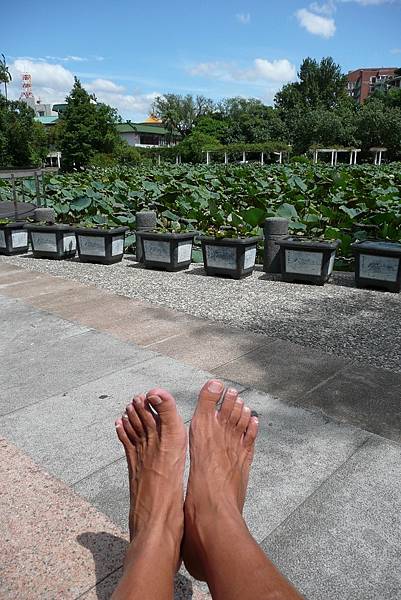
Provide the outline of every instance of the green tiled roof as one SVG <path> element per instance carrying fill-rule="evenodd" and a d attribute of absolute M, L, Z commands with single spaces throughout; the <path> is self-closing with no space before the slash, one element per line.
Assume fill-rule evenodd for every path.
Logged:
<path fill-rule="evenodd" d="M 66 103 L 55 103 L 57 104 L 53 104 L 53 106 L 52 110 L 59 113 L 64 111 L 66 109 L 67 105 Z"/>
<path fill-rule="evenodd" d="M 165 135 L 169 133 L 167 129 L 159 125 L 142 124 L 130 123 L 117 123 L 116 126 L 118 133 L 131 133 L 135 132 L 137 133 Z"/>
<path fill-rule="evenodd" d="M 35 120 L 45 125 L 49 125 L 53 124 L 58 120 L 58 116 L 39 116 L 35 118 Z"/>

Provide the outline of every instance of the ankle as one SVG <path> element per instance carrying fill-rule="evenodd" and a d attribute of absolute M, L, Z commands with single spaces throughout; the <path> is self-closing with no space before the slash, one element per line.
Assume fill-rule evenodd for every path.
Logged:
<path fill-rule="evenodd" d="M 183 519 L 180 524 L 174 527 L 169 526 L 165 523 L 156 523 L 149 527 L 141 527 L 136 533 L 129 545 L 126 556 L 124 566 L 127 567 L 140 556 L 144 561 L 148 556 L 150 560 L 154 560 L 155 555 L 160 557 L 160 548 L 163 547 L 163 560 L 172 565 L 172 569 L 174 570 L 180 555 L 181 544 L 184 528 Z"/>

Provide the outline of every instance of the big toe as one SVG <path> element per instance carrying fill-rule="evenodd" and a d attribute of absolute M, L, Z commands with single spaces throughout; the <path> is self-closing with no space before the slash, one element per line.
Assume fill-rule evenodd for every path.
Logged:
<path fill-rule="evenodd" d="M 146 394 L 147 401 L 149 403 L 159 416 L 162 424 L 172 426 L 181 420 L 178 414 L 175 399 L 168 391 L 162 388 L 154 388 Z"/>
<path fill-rule="evenodd" d="M 196 410 L 200 412 L 205 413 L 215 414 L 216 406 L 222 395 L 224 390 L 224 386 L 221 381 L 212 379 L 206 382 L 202 388 L 199 394 L 198 402 Z"/>

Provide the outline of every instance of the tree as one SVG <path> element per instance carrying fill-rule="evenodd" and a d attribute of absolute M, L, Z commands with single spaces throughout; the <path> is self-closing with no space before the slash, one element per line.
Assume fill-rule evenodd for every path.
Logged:
<path fill-rule="evenodd" d="M 117 111 L 109 106 L 101 103 L 97 103 L 94 95 L 90 95 L 82 86 L 79 80 L 75 77 L 75 83 L 69 95 L 66 99 L 66 108 L 60 115 L 60 120 L 57 125 L 59 145 L 62 155 L 63 169 L 68 170 L 88 167 L 96 153 L 111 154 L 118 143 L 119 138 L 115 125 L 118 119 Z"/>
<path fill-rule="evenodd" d="M 323 58 L 319 63 L 315 60 L 308 57 L 302 63 L 298 75 L 299 81 L 285 85 L 282 90 L 278 92 L 275 98 L 275 106 L 285 112 L 295 109 L 302 108 L 312 109 L 320 107 L 328 109 L 336 107 L 342 101 L 347 97 L 346 84 L 346 76 L 342 74 L 340 65 L 335 64 L 331 57 Z"/>
<path fill-rule="evenodd" d="M 358 134 L 362 142 L 363 149 L 367 150 L 371 147 L 387 147 L 389 158 L 400 159 L 401 155 L 401 108 L 397 107 L 387 106 L 383 100 L 376 97 L 368 99 L 361 108 L 356 122 Z"/>
<path fill-rule="evenodd" d="M 48 142 L 45 129 L 42 124 L 35 122 L 35 116 L 34 112 L 25 102 L 19 101 L 9 101 L 4 96 L 0 96 L 0 167 L 8 167 L 12 166 L 16 167 L 39 166 L 41 165 L 48 152 Z"/>
<path fill-rule="evenodd" d="M 264 142 L 272 140 L 284 140 L 287 136 L 284 124 L 276 110 L 263 104 L 259 99 L 247 99 L 236 97 L 224 100 L 219 107 L 227 122 L 227 133 L 225 143 L 235 143 L 239 142 L 252 143 Z"/>
<path fill-rule="evenodd" d="M 8 99 L 7 90 L 7 84 L 12 81 L 12 77 L 6 62 L 4 54 L 1 54 L 0 65 L 0 83 L 4 83 L 5 95 L 6 100 Z"/>
<path fill-rule="evenodd" d="M 184 140 L 177 145 L 175 149 L 184 162 L 188 162 L 197 163 L 204 162 L 205 158 L 205 154 L 203 152 L 203 148 L 208 147 L 218 147 L 220 144 L 217 138 L 199 131 L 196 129 L 190 134 Z"/>
<path fill-rule="evenodd" d="M 178 132 L 179 136 L 184 137 L 190 134 L 197 120 L 202 116 L 213 113 L 215 106 L 213 101 L 202 96 L 196 96 L 195 98 L 191 95 L 182 96 L 175 94 L 166 94 L 156 98 L 152 106 L 152 113 L 161 119 L 164 125 L 169 131 L 171 135 Z"/>
<path fill-rule="evenodd" d="M 341 67 L 335 63 L 331 57 L 321 59 L 320 63 L 313 59 L 307 58 L 302 62 L 298 75 L 299 81 L 285 85 L 277 94 L 275 98 L 275 106 L 289 133 L 289 140 L 297 153 L 306 152 L 311 145 L 340 145 L 349 146 L 358 142 L 356 118 L 359 107 L 355 101 L 348 96 L 346 88 L 346 77 L 341 72 Z"/>

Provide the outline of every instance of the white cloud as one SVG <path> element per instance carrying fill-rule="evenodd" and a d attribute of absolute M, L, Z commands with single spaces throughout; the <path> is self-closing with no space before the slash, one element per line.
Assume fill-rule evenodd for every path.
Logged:
<path fill-rule="evenodd" d="M 330 16 L 334 14 L 336 10 L 336 5 L 335 0 L 329 0 L 322 4 L 317 3 L 319 2 L 312 2 L 309 6 L 310 10 L 314 12 L 315 13 Z"/>
<path fill-rule="evenodd" d="M 188 70 L 191 75 L 219 79 L 223 81 L 228 81 L 257 82 L 265 84 L 266 81 L 279 82 L 286 82 L 296 79 L 296 67 L 286 59 L 280 59 L 271 61 L 261 58 L 256 58 L 248 68 L 240 68 L 236 63 L 226 63 L 218 61 L 207 63 L 201 63 Z"/>
<path fill-rule="evenodd" d="M 117 85 L 113 81 L 106 79 L 98 78 L 89 83 L 85 83 L 85 88 L 91 91 L 96 92 L 103 92 L 120 93 L 124 91 L 124 86 Z"/>
<path fill-rule="evenodd" d="M 21 74 L 26 72 L 31 74 L 34 87 L 39 88 L 45 87 L 60 91 L 70 90 L 74 82 L 73 73 L 61 65 L 57 64 L 44 63 L 43 61 L 36 62 L 26 59 L 17 59 L 11 64 L 10 69 L 13 76 L 14 83 L 17 81 L 20 87 L 21 78 Z"/>
<path fill-rule="evenodd" d="M 251 19 L 250 13 L 237 13 L 236 16 L 237 21 L 244 25 L 246 25 L 250 23 Z"/>
<path fill-rule="evenodd" d="M 391 54 L 401 54 L 401 48 L 392 48 L 390 51 Z"/>
<path fill-rule="evenodd" d="M 293 80 L 296 76 L 296 67 L 287 60 L 289 59 L 282 59 L 270 61 L 266 59 L 258 58 L 254 60 L 254 68 L 249 70 L 249 75 L 252 80 L 252 77 L 270 80 L 270 81 L 281 82 Z"/>
<path fill-rule="evenodd" d="M 310 33 L 316 35 L 323 37 L 327 39 L 333 36 L 336 30 L 336 26 L 333 18 L 321 16 L 313 13 L 307 9 L 302 8 L 295 13 L 299 23 L 303 27 Z"/>
<path fill-rule="evenodd" d="M 47 63 L 38 59 L 19 58 L 9 65 L 13 80 L 10 85 L 10 98 L 18 99 L 21 92 L 21 75 L 26 72 L 31 74 L 33 94 L 37 100 L 40 99 L 43 103 L 50 104 L 64 102 L 74 83 L 74 76 L 72 72 L 60 64 Z M 98 78 L 87 81 L 82 78 L 82 85 L 89 93 L 94 93 L 100 102 L 104 102 L 117 109 L 124 118 L 130 118 L 134 121 L 142 119 L 148 115 L 152 103 L 159 92 L 143 93 L 136 91 L 132 93 L 125 93 L 125 88 L 109 79 Z"/>

